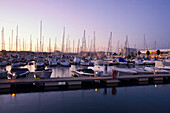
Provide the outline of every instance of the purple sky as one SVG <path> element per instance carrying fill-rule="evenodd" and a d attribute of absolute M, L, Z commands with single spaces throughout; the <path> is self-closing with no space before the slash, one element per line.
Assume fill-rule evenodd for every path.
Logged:
<path fill-rule="evenodd" d="M 66 38 L 68 38 L 68 34 L 72 45 L 73 40 L 75 40 L 75 44 L 77 47 L 77 40 L 82 39 L 83 35 L 83 31 L 86 30 L 86 41 L 88 46 L 93 35 L 94 29 L 96 32 L 96 48 L 102 49 L 107 48 L 110 32 L 113 32 L 113 38 L 112 36 L 114 50 L 116 51 L 118 39 L 120 42 L 119 46 L 123 45 L 124 47 L 125 36 L 128 35 L 130 47 L 134 47 L 135 43 L 137 48 L 143 48 L 143 36 L 145 33 L 148 48 L 154 48 L 154 43 L 156 39 L 157 43 L 157 48 L 167 48 L 167 43 L 169 42 L 169 49 L 170 47 L 170 0 L 25 0 L 1 0 L 0 3 L 1 4 L 0 11 L 0 30 L 3 26 L 5 30 L 5 37 L 6 49 L 8 49 L 9 37 L 11 37 L 11 30 L 14 29 L 14 40 L 16 36 L 16 26 L 19 25 L 19 38 L 27 40 L 27 48 L 29 48 L 29 38 L 31 33 L 34 40 L 33 49 L 36 42 L 37 38 L 39 38 L 40 24 L 40 20 L 44 21 L 43 22 L 43 35 L 45 39 L 45 44 L 48 45 L 49 38 L 53 39 L 52 40 L 52 44 L 54 44 L 55 37 L 57 37 L 57 46 L 59 50 L 61 48 L 63 27 L 66 26 Z"/>

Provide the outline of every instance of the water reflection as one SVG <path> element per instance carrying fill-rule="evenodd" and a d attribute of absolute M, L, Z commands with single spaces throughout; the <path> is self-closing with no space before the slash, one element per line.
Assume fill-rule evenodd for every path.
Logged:
<path fill-rule="evenodd" d="M 116 95 L 117 93 L 117 89 L 114 87 L 111 88 L 111 93 L 112 95 Z M 103 94 L 106 95 L 108 91 L 107 92 L 108 88 L 103 88 Z"/>
<path fill-rule="evenodd" d="M 12 93 L 11 96 L 13 99 L 15 97 L 15 93 Z"/>
<path fill-rule="evenodd" d="M 75 112 L 75 113 L 79 112 L 84 113 L 95 112 L 99 113 L 108 112 L 114 112 L 118 113 L 118 112 L 122 113 L 129 112 L 127 113 L 134 112 L 148 112 L 147 110 L 149 109 L 149 112 L 165 112 L 169 111 L 170 109 L 168 106 L 170 105 L 169 97 L 170 89 L 169 91 L 170 85 L 168 84 L 163 85 L 163 87 L 158 87 L 156 88 L 152 86 L 157 86 L 157 84 L 153 84 L 148 86 L 122 87 L 99 88 L 74 90 L 64 91 L 53 91 L 47 92 L 25 93 L 17 93 L 6 94 L 0 95 L 0 101 L 1 113 L 11 112 L 20 113 L 29 113 L 33 112 L 38 113 L 48 113 L 46 112 L 52 113 L 56 112 L 65 113 Z M 143 109 L 143 108 L 147 108 L 148 109 Z"/>

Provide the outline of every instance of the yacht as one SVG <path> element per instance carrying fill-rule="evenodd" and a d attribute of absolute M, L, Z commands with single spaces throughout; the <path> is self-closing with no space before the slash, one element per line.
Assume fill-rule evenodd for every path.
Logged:
<path fill-rule="evenodd" d="M 156 61 L 155 63 L 155 67 L 160 69 L 169 70 L 170 70 L 170 62 L 162 61 Z"/>
<path fill-rule="evenodd" d="M 36 78 L 45 79 L 50 78 L 50 77 L 52 73 L 52 69 L 46 69 L 42 70 L 35 70 L 35 73 L 34 71 Z"/>
<path fill-rule="evenodd" d="M 88 76 L 94 76 L 94 71 L 91 69 L 79 69 L 75 71 L 72 71 L 72 76 L 75 77 Z"/>
<path fill-rule="evenodd" d="M 157 67 L 146 66 L 145 69 L 146 70 L 151 71 L 155 74 L 168 74 L 169 72 L 169 71 L 157 68 Z"/>
<path fill-rule="evenodd" d="M 60 63 L 60 65 L 66 67 L 70 67 L 71 66 L 68 60 L 61 60 Z"/>
<path fill-rule="evenodd" d="M 11 79 L 16 78 L 27 77 L 30 72 L 28 69 L 29 68 L 27 68 L 13 67 L 12 68 L 9 73 L 9 77 L 13 78 Z"/>

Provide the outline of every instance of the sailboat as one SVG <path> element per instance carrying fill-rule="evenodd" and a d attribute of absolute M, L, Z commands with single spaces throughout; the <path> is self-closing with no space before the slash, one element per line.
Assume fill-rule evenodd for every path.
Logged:
<path fill-rule="evenodd" d="M 40 78 L 45 79 L 43 78 L 47 79 L 45 78 L 50 78 L 50 77 L 52 73 L 52 69 L 45 69 L 45 63 L 43 61 L 43 57 L 40 56 L 37 62 L 36 63 L 36 69 L 34 73 L 35 73 L 36 78 Z M 40 27 L 40 44 L 41 46 L 41 42 L 42 30 L 42 22 L 41 20 Z M 41 48 L 40 46 L 40 50 L 41 52 Z"/>

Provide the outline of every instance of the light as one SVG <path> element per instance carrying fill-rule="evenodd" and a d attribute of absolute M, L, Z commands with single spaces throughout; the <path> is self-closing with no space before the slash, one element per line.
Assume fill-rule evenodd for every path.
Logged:
<path fill-rule="evenodd" d="M 95 75 L 98 75 L 98 71 L 97 72 L 96 70 Z"/>
<path fill-rule="evenodd" d="M 159 71 L 156 69 L 153 71 L 156 73 Z"/>
<path fill-rule="evenodd" d="M 12 96 L 13 99 L 15 97 L 15 93 L 12 93 L 11 97 Z"/>
<path fill-rule="evenodd" d="M 97 92 L 97 90 L 99 89 L 95 88 L 95 92 Z"/>
<path fill-rule="evenodd" d="M 15 77 L 17 75 L 14 73 L 12 73 L 12 76 Z"/>
<path fill-rule="evenodd" d="M 157 85 L 155 83 L 155 88 L 157 88 Z"/>

